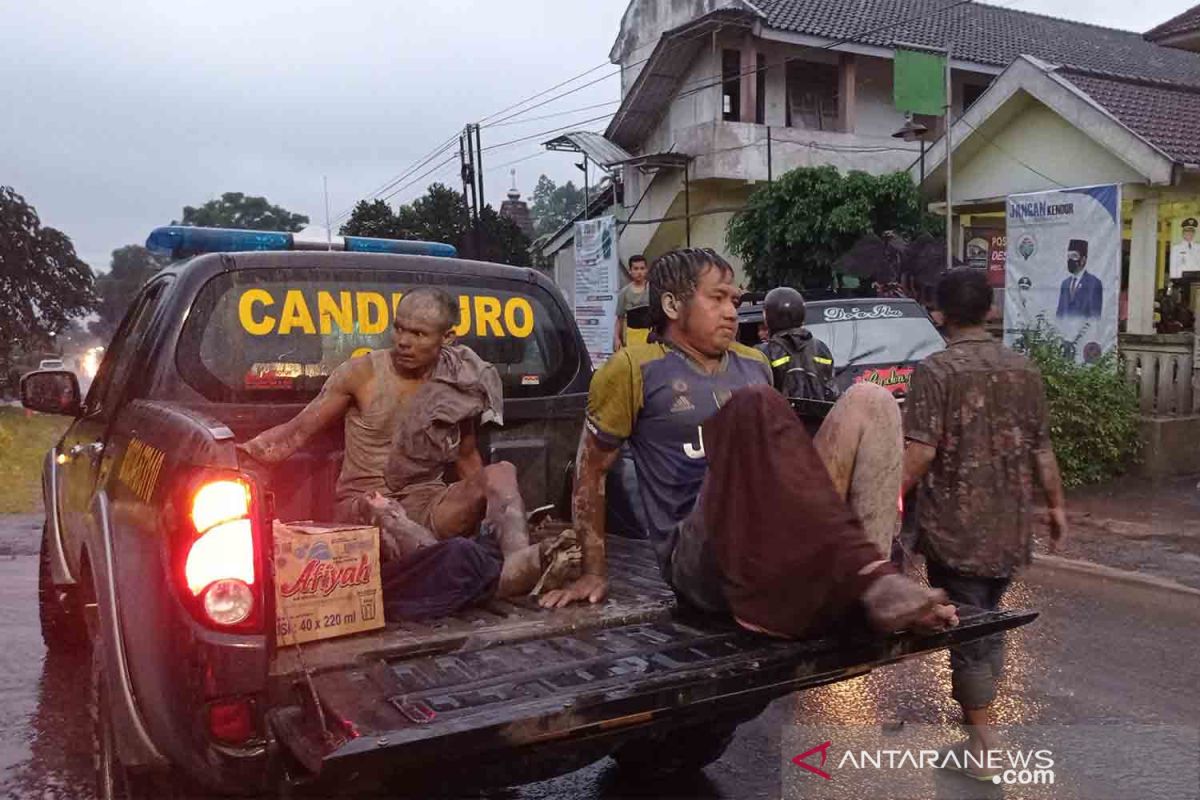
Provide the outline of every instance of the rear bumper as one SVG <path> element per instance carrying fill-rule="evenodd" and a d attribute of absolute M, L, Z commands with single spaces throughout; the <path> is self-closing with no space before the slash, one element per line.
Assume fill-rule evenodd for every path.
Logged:
<path fill-rule="evenodd" d="M 316 715 L 297 707 L 271 712 L 280 742 L 322 778 L 403 771 L 408 778 L 428 773 L 452 775 L 465 764 L 508 763 L 518 754 L 560 754 L 552 759 L 568 766 L 603 756 L 623 740 L 663 729 L 739 714 L 785 694 L 855 677 L 880 666 L 1026 624 L 1038 616 L 1033 611 L 991 612 L 964 619 L 960 627 L 934 635 L 789 642 L 767 639 L 733 627 L 714 628 L 709 622 L 677 619 L 421 658 L 411 658 L 319 675 L 314 679 L 327 720 L 335 721 L 333 742 L 315 723 Z"/>

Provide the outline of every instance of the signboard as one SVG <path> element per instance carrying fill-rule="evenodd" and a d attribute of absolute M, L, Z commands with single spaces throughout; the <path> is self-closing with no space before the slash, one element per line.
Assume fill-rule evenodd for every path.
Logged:
<path fill-rule="evenodd" d="M 1005 343 L 1014 346 L 1023 330 L 1041 326 L 1054 331 L 1063 339 L 1066 354 L 1080 363 L 1092 363 L 1117 346 L 1121 260 L 1120 190 L 1116 184 L 1011 196 L 1007 200 L 1007 238 L 1005 310 Z"/>
<path fill-rule="evenodd" d="M 966 264 L 971 267 L 988 270 L 989 285 L 993 288 L 1004 288 L 1007 239 L 1004 230 L 996 228 L 971 227 L 966 229 L 967 242 L 966 247 Z"/>
<path fill-rule="evenodd" d="M 620 276 L 615 217 L 607 216 L 575 223 L 574 249 L 575 255 L 575 276 L 574 309 L 575 317 L 594 367 L 597 367 L 611 356 L 615 325 L 616 305 Z"/>
<path fill-rule="evenodd" d="M 900 111 L 925 115 L 943 115 L 946 111 L 946 55 L 896 48 L 894 55 L 894 67 L 893 90 L 895 107 Z"/>

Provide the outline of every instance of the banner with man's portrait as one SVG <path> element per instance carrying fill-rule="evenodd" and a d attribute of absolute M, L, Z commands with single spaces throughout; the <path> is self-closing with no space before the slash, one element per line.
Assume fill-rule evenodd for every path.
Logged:
<path fill-rule="evenodd" d="M 1007 246 L 1004 324 L 1006 345 L 1016 345 L 1024 329 L 1041 327 L 1055 332 L 1063 341 L 1066 354 L 1079 363 L 1092 363 L 1117 346 L 1121 267 L 1121 205 L 1119 185 L 1106 185 L 1009 196 L 1007 200 Z"/>

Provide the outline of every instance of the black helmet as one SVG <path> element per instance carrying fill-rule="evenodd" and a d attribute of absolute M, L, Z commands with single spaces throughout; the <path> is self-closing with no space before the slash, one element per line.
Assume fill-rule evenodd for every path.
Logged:
<path fill-rule="evenodd" d="M 767 292 L 764 303 L 764 316 L 768 330 L 773 334 L 794 328 L 802 326 L 805 320 L 805 302 L 801 293 L 793 288 L 789 287 L 779 287 Z"/>

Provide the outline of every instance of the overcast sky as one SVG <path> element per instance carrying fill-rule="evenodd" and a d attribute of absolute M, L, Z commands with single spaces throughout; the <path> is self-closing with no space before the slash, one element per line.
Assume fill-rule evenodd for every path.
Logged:
<path fill-rule="evenodd" d="M 0 184 L 10 184 L 36 206 L 43 222 L 71 235 L 83 260 L 105 270 L 113 248 L 143 240 L 152 228 L 178 218 L 184 205 L 198 205 L 229 190 L 259 195 L 323 224 L 322 176 L 327 175 L 333 217 L 399 174 L 471 122 L 606 61 L 627 0 L 203 0 L 140 0 L 21 2 L 7 0 L 0 14 Z M 1001 5 L 1133 30 L 1145 30 L 1188 8 L 1194 0 L 1005 0 Z M 540 152 L 538 138 L 485 153 L 487 199 L 497 206 L 510 183 L 508 162 Z M 568 154 L 543 154 L 514 166 L 526 197 L 543 171 L 559 181 L 581 177 Z M 550 119 L 484 130 L 485 148 L 613 110 L 608 106 Z M 617 79 L 610 78 L 527 115 L 536 117 L 617 99 Z M 457 184 L 457 169 L 452 163 L 391 199 L 409 201 L 434 179 Z"/>

